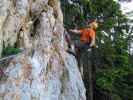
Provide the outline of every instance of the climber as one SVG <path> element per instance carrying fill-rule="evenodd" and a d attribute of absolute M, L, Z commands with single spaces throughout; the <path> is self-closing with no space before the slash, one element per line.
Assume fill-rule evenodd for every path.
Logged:
<path fill-rule="evenodd" d="M 96 20 L 92 20 L 88 22 L 88 27 L 83 29 L 78 30 L 76 29 L 71 29 L 68 31 L 75 33 L 75 34 L 79 34 L 80 35 L 80 39 L 79 43 L 74 43 L 75 47 L 76 53 L 81 51 L 82 50 L 94 47 L 96 46 L 95 43 L 96 34 L 96 30 L 98 27 L 98 22 Z"/>

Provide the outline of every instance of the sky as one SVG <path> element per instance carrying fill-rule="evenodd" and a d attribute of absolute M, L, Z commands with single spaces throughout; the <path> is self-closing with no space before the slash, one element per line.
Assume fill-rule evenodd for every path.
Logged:
<path fill-rule="evenodd" d="M 132 20 L 133 18 L 133 0 L 130 1 L 132 2 L 119 2 L 121 6 L 121 8 L 124 14 L 126 14 L 127 17 Z M 130 47 L 131 45 L 130 53 L 133 54 L 133 43 L 131 43 L 131 44 Z M 132 12 L 132 14 L 127 14 L 128 12 Z M 113 0 L 117 2 L 119 1 L 117 0 Z M 132 24 L 131 22 L 130 24 Z"/>
<path fill-rule="evenodd" d="M 133 4 L 133 0 L 132 1 L 127 3 L 128 2 L 119 3 L 121 4 L 121 8 L 123 12 L 128 18 L 133 19 Z M 130 51 L 132 55 L 133 53 L 133 43 L 131 43 L 131 48 Z M 130 14 L 127 14 L 125 13 L 129 13 L 127 12 L 132 12 L 132 14 L 128 15 Z"/>
<path fill-rule="evenodd" d="M 131 2 L 126 3 L 128 2 L 123 2 L 119 4 L 121 4 L 121 8 L 123 12 L 123 13 L 127 13 L 132 11 L 133 12 L 133 0 L 131 0 Z M 127 16 L 131 19 L 133 19 L 133 13 L 131 14 L 129 15 L 128 13 Z"/>

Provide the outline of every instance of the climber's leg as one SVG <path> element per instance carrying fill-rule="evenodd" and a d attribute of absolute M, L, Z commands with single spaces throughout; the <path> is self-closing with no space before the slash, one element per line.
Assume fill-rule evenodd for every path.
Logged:
<path fill-rule="evenodd" d="M 75 42 L 73 45 L 71 41 L 71 44 L 69 44 L 69 47 L 67 51 L 69 53 L 75 56 L 79 62 L 80 55 L 82 51 L 86 50 L 91 47 L 89 47 L 89 43 L 83 43 L 83 42 Z M 68 42 L 69 43 L 69 42 Z"/>
<path fill-rule="evenodd" d="M 72 42 L 72 40 L 68 32 L 65 30 L 64 34 L 66 42 L 67 42 L 68 46 L 68 48 L 71 48 Z"/>
<path fill-rule="evenodd" d="M 80 49 L 80 51 L 83 51 L 89 48 L 90 48 L 89 43 L 78 42 L 80 43 L 76 43 L 75 46 L 75 47 Z"/>
<path fill-rule="evenodd" d="M 67 31 L 64 32 L 66 43 L 67 41 L 68 49 L 66 51 L 70 54 L 71 54 L 76 57 L 75 48 L 74 44 L 73 44 L 70 36 L 67 32 Z"/>
<path fill-rule="evenodd" d="M 86 51 L 89 47 L 90 49 L 89 44 L 90 43 L 84 43 L 78 42 L 80 43 L 75 44 L 76 56 L 79 68 L 79 69 L 82 75 L 83 73 L 83 60 L 82 62 L 83 56 L 82 58 L 83 54 L 84 51 L 85 53 L 85 49 Z"/>

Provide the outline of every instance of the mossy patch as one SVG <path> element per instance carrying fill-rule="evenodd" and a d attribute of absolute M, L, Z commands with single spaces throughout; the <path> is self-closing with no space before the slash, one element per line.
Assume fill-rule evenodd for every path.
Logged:
<path fill-rule="evenodd" d="M 2 53 L 2 57 L 8 56 L 11 55 L 17 54 L 22 51 L 21 50 L 21 49 L 13 47 L 7 47 L 3 49 Z"/>

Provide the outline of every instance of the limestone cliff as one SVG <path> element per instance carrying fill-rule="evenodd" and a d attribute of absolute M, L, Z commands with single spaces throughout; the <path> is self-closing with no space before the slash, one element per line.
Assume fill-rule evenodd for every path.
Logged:
<path fill-rule="evenodd" d="M 18 56 L 11 60 L 5 72 L 8 77 L 5 81 L 0 83 L 0 100 L 86 100 L 84 84 L 83 84 L 80 73 L 78 69 L 76 60 L 73 56 L 68 54 L 65 50 L 67 49 L 67 44 L 64 39 L 63 32 L 64 32 L 63 23 L 63 16 L 60 7 L 60 0 L 0 0 L 0 55 L 3 47 L 14 46 L 20 47 L 25 49 L 24 53 Z"/>

